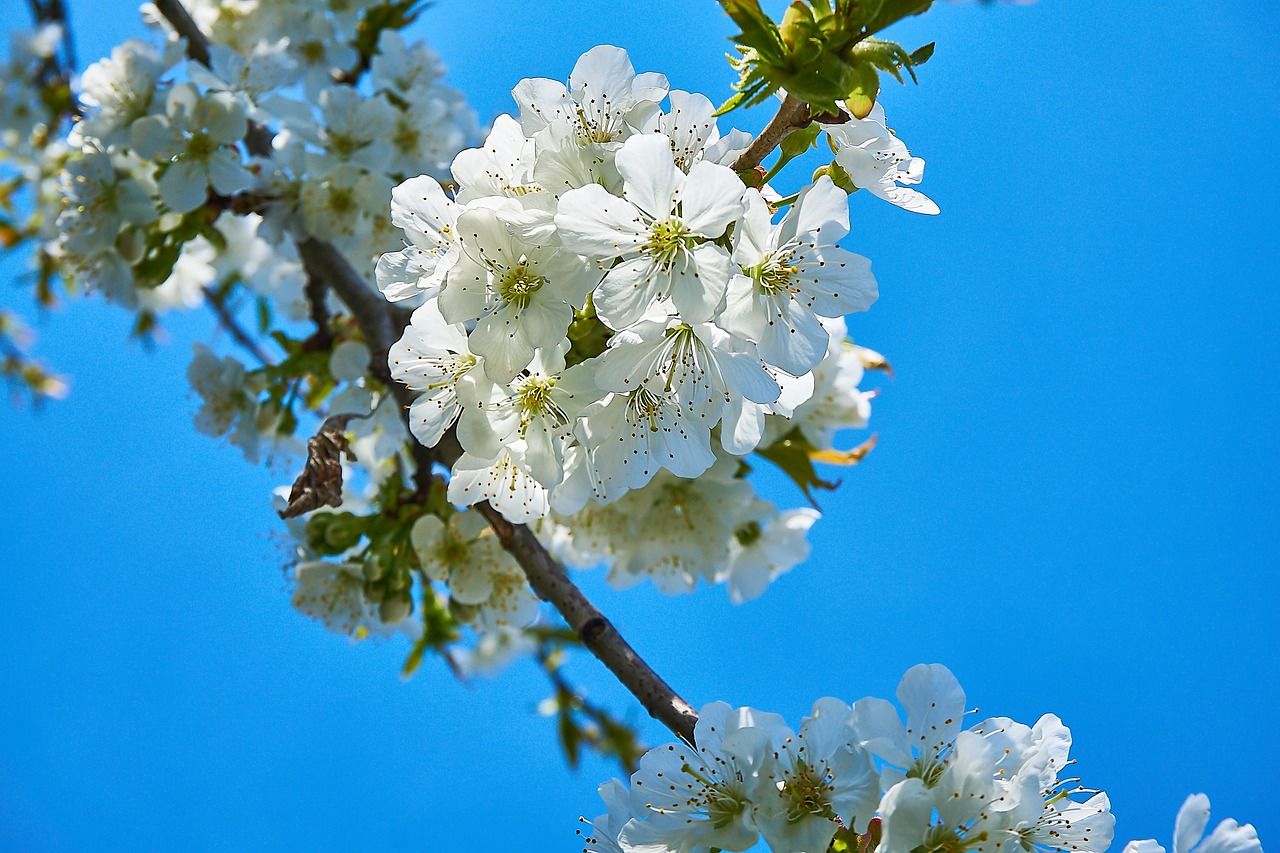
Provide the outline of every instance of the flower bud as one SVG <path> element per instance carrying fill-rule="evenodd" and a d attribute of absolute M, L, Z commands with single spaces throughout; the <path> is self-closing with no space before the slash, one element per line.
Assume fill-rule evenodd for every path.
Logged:
<path fill-rule="evenodd" d="M 386 596 L 379 606 L 379 618 L 385 625 L 394 625 L 406 619 L 413 612 L 414 606 L 413 600 L 408 592 L 400 592 Z"/>

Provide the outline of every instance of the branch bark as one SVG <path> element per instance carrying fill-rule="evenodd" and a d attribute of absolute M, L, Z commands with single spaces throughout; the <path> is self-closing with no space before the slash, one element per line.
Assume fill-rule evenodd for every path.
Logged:
<path fill-rule="evenodd" d="M 792 132 L 807 125 L 812 118 L 807 104 L 792 95 L 788 94 L 771 120 L 751 144 L 735 161 L 731 167 L 734 171 L 742 172 L 758 167 L 769 154 Z"/>
<path fill-rule="evenodd" d="M 691 745 L 698 716 L 694 709 L 669 686 L 627 642 L 613 625 L 569 579 L 562 565 L 549 554 L 526 525 L 510 523 L 486 501 L 475 506 L 484 515 L 506 549 L 522 567 L 531 586 L 540 598 L 551 603 L 580 638 L 586 648 L 610 670 L 651 716 Z"/>
<path fill-rule="evenodd" d="M 475 506 L 484 515 L 506 549 L 520 565 L 537 596 L 551 603 L 594 656 L 601 661 L 640 702 L 649 714 L 691 744 L 698 713 L 684 700 L 638 655 L 608 620 L 569 579 L 563 566 L 549 554 L 526 525 L 511 523 L 485 501 Z M 309 275 L 325 281 L 350 310 L 371 351 L 370 370 L 389 387 L 407 414 L 414 393 L 391 378 L 387 357 L 391 345 L 402 335 L 410 315 L 373 291 L 338 250 L 326 242 L 310 238 L 297 242 L 299 255 Z M 188 56 L 208 66 L 209 42 L 178 0 L 154 0 L 157 9 L 188 42 Z M 413 441 L 418 470 L 429 472 L 435 460 L 450 466 L 462 452 L 451 432 L 434 450 Z M 261 142 L 245 139 L 251 151 L 269 157 L 270 143 L 261 151 Z M 264 128 L 254 126 L 269 139 L 270 135 Z"/>

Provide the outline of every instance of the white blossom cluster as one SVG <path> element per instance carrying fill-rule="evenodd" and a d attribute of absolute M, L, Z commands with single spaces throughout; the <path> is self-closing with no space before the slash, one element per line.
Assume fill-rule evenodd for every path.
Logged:
<path fill-rule="evenodd" d="M 333 75 L 358 65 L 354 41 L 361 16 L 372 3 L 192 3 L 195 20 L 216 35 L 208 67 L 182 59 L 182 42 L 170 40 L 163 52 L 140 40 L 128 40 L 82 73 L 78 99 L 85 113 L 68 134 L 72 160 L 63 174 L 56 240 L 51 247 L 67 277 L 123 303 L 156 312 L 200 303 L 197 282 L 225 275 L 229 259 L 215 266 L 192 238 L 207 205 L 244 193 L 254 197 L 263 217 L 223 215 L 218 227 L 247 231 L 255 255 L 242 283 L 290 306 L 300 303 L 300 278 L 290 239 L 315 237 L 335 243 L 372 280 L 373 259 L 397 242 L 383 211 L 391 187 L 408 174 L 442 174 L 455 153 L 474 135 L 474 118 L 458 92 L 440 84 L 443 69 L 435 52 L 422 43 L 409 43 L 394 29 L 382 31 L 364 79 L 345 83 Z M 245 137 L 251 133 L 271 141 L 270 158 L 252 157 Z M 166 251 L 184 256 L 180 269 L 160 261 Z M 264 259 L 263 246 L 281 257 Z M 232 218 L 254 223 L 222 225 Z"/>
<path fill-rule="evenodd" d="M 798 428 L 815 449 L 830 448 L 836 430 L 865 426 L 871 394 L 858 390 L 866 352 L 845 343 L 844 314 L 867 309 L 878 294 L 868 260 L 835 245 L 850 232 L 847 193 L 823 176 L 786 202 L 769 188 L 749 189 L 730 167 L 750 144 L 749 134 L 718 129 L 712 103 L 701 95 L 671 89 L 663 75 L 635 72 L 625 50 L 602 45 L 581 56 L 567 83 L 527 78 L 513 90 L 520 117 L 499 116 L 483 147 L 461 152 L 453 162 L 451 185 L 426 175 L 403 182 L 392 193 L 392 222 L 405 233 L 405 247 L 378 260 L 377 283 L 389 301 L 417 304 L 410 325 L 389 356 L 393 375 L 417 393 L 409 424 L 418 441 L 433 447 L 453 428 L 464 453 L 452 469 L 448 497 L 460 506 L 487 500 L 513 522 L 540 520 L 544 538 L 573 565 L 610 561 L 612 581 L 625 586 L 647 574 L 669 593 L 728 579 L 735 599 L 751 597 L 804 555 L 792 542 L 814 520 L 808 512 L 781 515 L 734 475 L 738 459 Z M 908 156 L 878 114 L 831 130 L 832 140 L 874 162 L 848 168 L 898 205 L 923 210 L 922 196 L 895 183 L 918 181 L 923 163 Z"/>
<path fill-rule="evenodd" d="M 850 705 L 831 697 L 818 700 L 795 732 L 778 715 L 716 702 L 701 709 L 693 744 L 671 743 L 648 751 L 628 786 L 614 779 L 600 788 L 609 811 L 594 821 L 585 840 L 589 853 L 699 853 L 749 850 L 762 838 L 774 853 L 823 853 L 839 830 L 862 835 L 877 822 L 875 853 L 911 853 L 919 850 L 985 853 L 1103 853 L 1111 843 L 1115 823 L 1106 794 L 1077 787 L 1076 781 L 1062 775 L 1070 764 L 1071 732 L 1053 715 L 1044 715 L 1032 727 L 998 716 L 965 728 L 965 694 L 949 670 L 936 664 L 914 666 L 903 678 L 896 695 L 906 718 L 887 700 L 866 697 Z"/>

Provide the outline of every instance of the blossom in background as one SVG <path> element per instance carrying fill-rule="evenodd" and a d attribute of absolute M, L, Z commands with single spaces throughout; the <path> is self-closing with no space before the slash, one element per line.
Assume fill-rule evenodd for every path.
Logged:
<path fill-rule="evenodd" d="M 1172 849 L 1173 853 L 1262 853 L 1262 847 L 1254 827 L 1250 824 L 1241 825 L 1233 819 L 1224 819 L 1206 838 L 1204 834 L 1210 819 L 1210 802 L 1207 796 L 1201 793 L 1191 795 L 1185 800 L 1176 817 Z M 1165 848 L 1153 839 L 1129 842 L 1121 853 L 1165 853 Z"/>
<path fill-rule="evenodd" d="M 222 195 L 231 195 L 252 185 L 253 177 L 243 165 L 239 155 L 231 146 L 244 137 L 248 126 L 245 108 L 231 93 L 224 91 L 202 93 L 191 83 L 175 85 L 167 94 L 164 113 L 145 116 L 131 124 L 131 146 L 139 155 L 160 163 L 162 172 L 157 183 L 161 200 L 173 211 L 184 214 L 204 203 L 209 186 Z"/>

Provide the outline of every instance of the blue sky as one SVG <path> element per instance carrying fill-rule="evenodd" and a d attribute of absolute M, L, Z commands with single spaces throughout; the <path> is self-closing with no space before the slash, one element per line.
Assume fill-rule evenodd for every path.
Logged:
<path fill-rule="evenodd" d="M 848 248 L 872 257 L 883 295 L 870 313 L 852 318 L 851 334 L 889 357 L 897 372 L 874 404 L 879 446 L 824 503 L 811 558 L 757 601 L 734 608 L 719 588 L 672 600 L 647 588 L 615 593 L 593 572 L 579 580 L 644 655 L 694 704 L 720 699 L 800 717 L 818 696 L 890 695 L 908 665 L 939 660 L 955 670 L 976 708 L 1029 721 L 1050 710 L 1074 729 L 1082 778 L 1112 794 L 1118 841 L 1154 836 L 1168 842 L 1177 805 L 1193 790 L 1209 793 L 1216 816 L 1252 821 L 1273 845 L 1280 825 L 1270 774 L 1280 762 L 1277 624 L 1280 460 L 1271 438 L 1280 408 L 1278 261 L 1280 10 L 1273 2 L 1195 4 L 1045 0 L 1029 7 L 945 5 L 896 29 L 906 46 L 939 42 L 918 88 L 889 85 L 882 96 L 893 127 L 928 164 L 924 188 L 944 209 L 938 218 L 917 217 L 857 194 Z M 546 687 L 532 665 L 462 687 L 435 661 L 402 683 L 400 646 L 349 645 L 291 611 L 269 491 L 295 472 L 247 467 L 236 450 L 194 433 L 185 369 L 192 344 L 211 332 L 206 316 L 176 317 L 152 352 L 128 340 L 129 317 L 92 299 L 40 319 L 41 355 L 74 378 L 71 398 L 37 413 L 0 408 L 6 524 L 0 536 L 0 850 L 474 849 L 575 850 L 575 817 L 600 811 L 593 789 L 615 770 L 592 761 L 570 774 L 557 753 L 552 725 L 531 713 Z M 725 97 L 732 77 L 722 58 L 731 26 L 712 2 L 438 2 L 419 25 L 485 119 L 510 107 L 506 93 L 521 76 L 565 76 L 580 52 L 603 41 L 628 47 L 638 69 L 665 71 L 675 86 Z M 73 4 L 84 59 L 141 30 L 130 3 Z M 600 702 L 626 708 L 626 695 L 587 658 L 570 669 Z M 768 475 L 759 488 L 783 506 L 800 499 Z M 16 2 L 0 12 L 5 28 L 25 20 Z M 767 116 L 753 112 L 733 119 L 754 130 Z M 6 288 L 0 301 L 22 309 L 20 291 Z"/>

